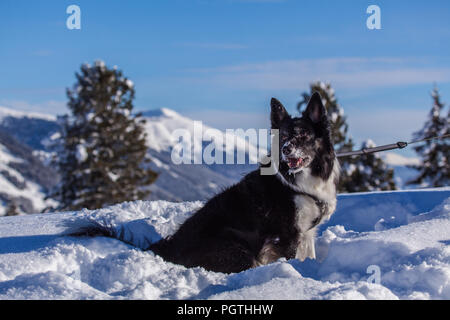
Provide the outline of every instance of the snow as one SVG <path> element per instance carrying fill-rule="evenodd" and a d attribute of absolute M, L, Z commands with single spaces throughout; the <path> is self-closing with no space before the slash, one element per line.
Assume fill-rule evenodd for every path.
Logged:
<path fill-rule="evenodd" d="M 44 209 L 48 206 L 54 204 L 54 200 L 45 200 L 45 195 L 41 186 L 34 182 L 25 178 L 19 171 L 10 166 L 11 163 L 22 163 L 23 160 L 13 155 L 4 145 L 0 144 L 0 174 L 0 193 L 6 194 L 9 197 L 23 198 L 29 200 L 36 211 L 40 211 Z M 0 216 L 6 215 L 6 207 L 0 199 Z M 8 176 L 14 178 L 18 183 L 23 184 L 23 187 L 11 182 L 7 177 Z"/>
<path fill-rule="evenodd" d="M 202 202 L 173 203 L 165 201 L 140 201 L 124 203 L 99 210 L 31 215 L 0 218 L 0 299 L 450 299 L 450 187 L 411 191 L 379 192 L 339 195 L 337 212 L 321 228 L 316 242 L 317 260 L 298 261 L 281 259 L 272 264 L 229 275 L 207 271 L 201 268 L 187 268 L 167 262 L 150 252 L 138 249 L 169 235 L 200 206 Z M 105 237 L 74 237 L 63 235 L 93 221 L 123 230 L 125 238 L 138 247 Z M 379 279 L 377 279 L 373 270 L 379 270 Z"/>
<path fill-rule="evenodd" d="M 77 145 L 76 151 L 75 155 L 78 162 L 81 163 L 85 161 L 88 157 L 88 153 L 85 145 L 79 144 L 81 145 Z"/>
<path fill-rule="evenodd" d="M 383 159 L 388 165 L 395 166 L 405 166 L 412 165 L 412 166 L 416 165 L 420 165 L 420 159 L 415 157 L 406 157 L 396 153 L 391 152 L 387 152 L 382 154 L 383 155 Z"/>
<path fill-rule="evenodd" d="M 369 139 L 365 141 L 364 141 L 362 145 L 363 150 L 365 148 L 372 148 L 376 147 L 376 143 L 373 140 Z"/>
<path fill-rule="evenodd" d="M 133 81 L 132 81 L 129 79 L 127 79 L 126 82 L 126 84 L 130 89 L 133 88 L 134 84 Z"/>
<path fill-rule="evenodd" d="M 4 146 L 0 144 L 0 158 L 2 161 L 2 163 L 0 163 L 0 166 L 5 166 L 5 163 L 14 162 L 18 162 L 18 163 L 22 162 L 22 159 L 20 159 L 11 154 L 8 149 Z"/>
<path fill-rule="evenodd" d="M 12 109 L 0 106 L 0 122 L 2 122 L 4 118 L 10 117 L 19 118 L 32 118 L 50 121 L 56 121 L 56 116 L 45 114 L 30 112 L 14 110 Z"/>

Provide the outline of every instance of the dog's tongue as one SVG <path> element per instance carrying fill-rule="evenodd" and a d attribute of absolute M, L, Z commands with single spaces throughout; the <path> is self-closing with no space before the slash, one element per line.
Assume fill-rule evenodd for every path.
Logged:
<path fill-rule="evenodd" d="M 288 161 L 288 166 L 291 168 L 295 168 L 299 167 L 302 163 L 302 158 L 289 158 Z"/>

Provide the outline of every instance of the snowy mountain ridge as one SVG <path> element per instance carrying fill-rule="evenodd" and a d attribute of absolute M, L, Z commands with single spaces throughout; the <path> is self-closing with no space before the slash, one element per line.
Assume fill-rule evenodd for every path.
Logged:
<path fill-rule="evenodd" d="M 4 132 L 0 131 L 0 216 L 5 215 L 8 207 L 13 203 L 17 208 L 16 213 L 33 213 L 38 212 L 55 203 L 50 200 L 45 200 L 46 192 L 54 183 L 54 179 L 57 174 L 51 169 L 43 165 L 32 153 L 32 149 L 27 146 L 22 144 L 14 138 Z"/>
<path fill-rule="evenodd" d="M 0 123 L 4 118 L 8 117 L 21 118 L 31 118 L 44 120 L 51 121 L 56 121 L 56 116 L 45 114 L 32 112 L 15 110 L 1 106 L 0 107 Z"/>
<path fill-rule="evenodd" d="M 16 213 L 34 213 L 39 212 L 55 202 L 50 200 L 45 200 L 46 192 L 58 181 L 58 174 L 52 169 L 41 162 L 41 155 L 46 153 L 43 141 L 48 135 L 57 130 L 56 117 L 49 115 L 18 111 L 0 107 L 0 216 L 5 214 L 7 209 L 13 202 L 17 209 Z"/>
<path fill-rule="evenodd" d="M 221 136 L 220 141 L 224 141 L 225 132 L 208 126 L 201 123 L 202 134 L 196 134 L 194 126 L 197 121 L 183 116 L 173 110 L 164 108 L 144 112 L 143 117 L 147 120 L 146 127 L 147 138 L 150 148 L 157 151 L 171 151 L 174 146 L 179 142 L 174 137 L 174 131 L 182 129 L 191 136 L 193 150 L 198 149 L 201 153 L 204 143 L 203 138 L 205 131 L 209 131 L 213 137 L 211 142 L 215 145 L 217 149 L 223 147 L 218 144 L 216 137 Z M 229 138 L 235 143 L 232 146 L 226 145 L 224 151 L 233 153 L 235 151 L 257 156 L 251 156 L 249 160 L 256 164 L 258 160 L 257 155 L 257 146 L 245 141 L 245 138 L 232 132 Z M 192 157 L 201 157 L 202 155 L 193 154 Z"/>
<path fill-rule="evenodd" d="M 224 188 L 239 181 L 243 175 L 257 168 L 257 164 L 228 165 L 224 164 L 215 164 L 209 165 L 203 164 L 183 164 L 177 165 L 172 162 L 172 150 L 179 143 L 174 136 L 175 130 L 184 130 L 190 140 L 192 153 L 192 158 L 202 159 L 204 147 L 210 143 L 218 150 L 223 149 L 219 142 L 223 140 L 224 132 L 202 124 L 200 134 L 196 132 L 195 121 L 167 108 L 162 108 L 143 112 L 143 116 L 146 121 L 145 127 L 150 155 L 153 160 L 151 164 L 152 169 L 161 173 L 154 184 L 150 186 L 152 192 L 150 199 L 160 199 L 174 201 L 181 201 L 206 200 Z M 246 141 L 244 137 L 233 132 L 228 135 L 234 143 L 233 145 L 226 144 L 223 150 L 235 156 L 240 153 L 245 155 L 247 163 L 251 162 L 256 163 L 258 152 L 257 147 Z M 203 136 L 207 131 L 212 137 L 211 142 L 203 142 Z"/>

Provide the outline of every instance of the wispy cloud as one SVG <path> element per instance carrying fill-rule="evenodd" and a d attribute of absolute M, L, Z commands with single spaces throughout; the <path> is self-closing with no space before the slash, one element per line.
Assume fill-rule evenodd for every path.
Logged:
<path fill-rule="evenodd" d="M 312 81 L 319 80 L 331 82 L 338 88 L 360 88 L 396 86 L 450 81 L 450 67 L 438 67 L 430 66 L 421 59 L 405 59 L 393 57 L 367 58 L 353 57 L 337 58 L 307 59 L 269 61 L 261 63 L 238 64 L 213 68 L 202 68 L 186 70 L 195 78 L 200 81 L 204 80 L 215 85 L 228 86 L 250 89 L 276 90 L 283 89 L 289 90 L 307 86 Z"/>
<path fill-rule="evenodd" d="M 204 49 L 225 50 L 232 50 L 245 49 L 249 47 L 247 46 L 242 44 L 234 43 L 222 43 L 202 42 L 182 42 L 174 44 L 177 46 L 184 47 L 197 48 Z"/>

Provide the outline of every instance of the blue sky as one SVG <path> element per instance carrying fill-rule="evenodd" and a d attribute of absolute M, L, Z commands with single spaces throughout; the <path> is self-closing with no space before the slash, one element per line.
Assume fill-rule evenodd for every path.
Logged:
<path fill-rule="evenodd" d="M 267 127 L 270 96 L 278 97 L 292 113 L 302 91 L 308 90 L 308 84 L 314 80 L 330 81 L 348 118 L 350 133 L 358 143 L 370 137 L 378 144 L 410 138 L 411 132 L 419 128 L 431 105 L 430 92 L 435 81 L 438 85 L 444 101 L 450 102 L 450 2 L 445 0 L 413 1 L 328 1 L 262 0 L 104 1 L 97 0 L 79 1 L 48 0 L 44 1 L 2 0 L 0 4 L 0 105 L 17 109 L 51 113 L 65 113 L 65 89 L 75 82 L 74 74 L 82 63 L 102 59 L 110 66 L 116 65 L 135 83 L 136 93 L 135 107 L 139 110 L 167 107 L 220 128 L 253 127 Z M 81 9 L 81 30 L 67 30 L 66 25 L 66 7 L 76 3 Z M 370 30 L 366 28 L 367 8 L 371 3 L 381 7 L 381 30 Z"/>

